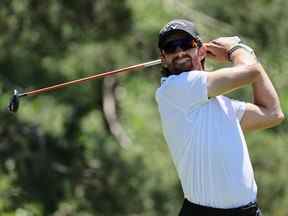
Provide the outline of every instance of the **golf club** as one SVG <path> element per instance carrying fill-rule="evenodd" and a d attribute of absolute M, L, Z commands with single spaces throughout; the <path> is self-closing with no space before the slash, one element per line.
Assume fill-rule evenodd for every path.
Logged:
<path fill-rule="evenodd" d="M 160 59 L 152 61 L 151 61 L 144 63 L 138 64 L 115 70 L 101 73 L 86 77 L 75 80 L 62 83 L 34 90 L 28 92 L 20 93 L 15 89 L 11 98 L 10 102 L 8 106 L 8 110 L 11 112 L 17 112 L 19 108 L 20 102 L 20 97 L 28 96 L 32 96 L 52 91 L 68 86 L 80 83 L 91 80 L 97 79 L 114 75 L 123 72 L 129 72 L 135 70 L 141 69 L 152 66 L 157 65 L 161 63 Z"/>

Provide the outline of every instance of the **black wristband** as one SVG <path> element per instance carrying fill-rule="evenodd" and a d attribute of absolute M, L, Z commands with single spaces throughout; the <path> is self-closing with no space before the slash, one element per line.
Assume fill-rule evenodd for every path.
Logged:
<path fill-rule="evenodd" d="M 242 48 L 247 51 L 251 54 L 255 55 L 254 54 L 254 53 L 253 49 L 246 45 L 242 43 L 239 43 L 235 45 L 228 51 L 228 60 L 231 61 L 232 61 L 231 57 L 232 53 L 238 49 Z"/>

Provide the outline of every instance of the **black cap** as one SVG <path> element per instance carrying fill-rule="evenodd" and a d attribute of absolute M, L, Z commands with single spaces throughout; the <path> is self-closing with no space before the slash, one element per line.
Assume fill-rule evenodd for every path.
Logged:
<path fill-rule="evenodd" d="M 166 39 L 170 34 L 174 32 L 181 31 L 188 33 L 191 36 L 196 39 L 197 42 L 199 47 L 202 46 L 201 39 L 200 39 L 198 31 L 197 31 L 195 26 L 194 23 L 188 20 L 182 19 L 175 19 L 166 24 L 160 31 L 159 36 L 158 46 L 160 49 L 163 48 L 164 43 Z"/>

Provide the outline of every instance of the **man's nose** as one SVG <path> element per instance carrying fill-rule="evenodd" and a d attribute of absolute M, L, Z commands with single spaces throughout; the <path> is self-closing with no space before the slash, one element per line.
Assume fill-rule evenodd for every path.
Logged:
<path fill-rule="evenodd" d="M 175 54 L 180 55 L 184 54 L 184 50 L 179 46 L 177 46 L 175 50 Z"/>
<path fill-rule="evenodd" d="M 183 49 L 179 46 L 177 46 L 175 50 L 175 53 L 182 52 L 183 52 Z"/>

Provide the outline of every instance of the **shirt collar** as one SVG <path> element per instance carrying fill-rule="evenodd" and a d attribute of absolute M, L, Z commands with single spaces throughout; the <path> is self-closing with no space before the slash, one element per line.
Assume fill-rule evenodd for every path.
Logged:
<path fill-rule="evenodd" d="M 167 77 L 161 77 L 161 81 L 160 79 L 161 83 L 162 84 L 166 81 Z"/>

